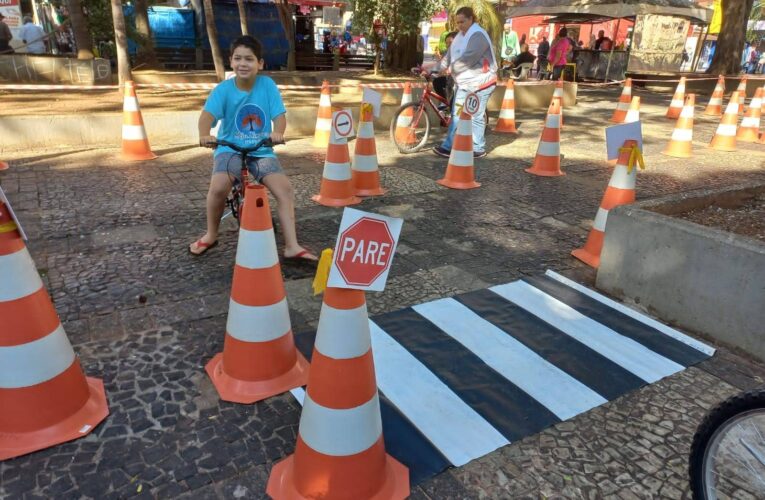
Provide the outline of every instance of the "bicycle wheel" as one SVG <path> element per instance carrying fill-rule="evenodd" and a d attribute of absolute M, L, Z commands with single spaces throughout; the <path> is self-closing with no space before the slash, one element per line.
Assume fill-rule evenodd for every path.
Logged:
<path fill-rule="evenodd" d="M 412 153 L 421 150 L 428 140 L 430 129 L 430 119 L 426 108 L 419 102 L 410 102 L 400 107 L 395 113 L 392 119 L 390 127 L 390 136 L 392 141 L 401 153 Z M 397 125 L 401 123 L 401 128 Z"/>
<path fill-rule="evenodd" d="M 724 401 L 710 412 L 698 428 L 693 440 L 689 460 L 689 474 L 694 498 L 702 500 L 711 500 L 733 498 L 765 498 L 765 388 L 740 394 Z"/>

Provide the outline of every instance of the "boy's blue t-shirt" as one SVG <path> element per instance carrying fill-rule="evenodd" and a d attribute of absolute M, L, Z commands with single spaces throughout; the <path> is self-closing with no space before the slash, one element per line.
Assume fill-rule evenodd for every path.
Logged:
<path fill-rule="evenodd" d="M 266 76 L 258 75 L 251 91 L 247 92 L 240 90 L 235 83 L 235 78 L 225 80 L 217 85 L 210 93 L 203 109 L 211 114 L 216 120 L 222 122 L 217 137 L 221 139 L 244 147 L 253 146 L 262 139 L 269 137 L 272 130 L 272 121 L 280 115 L 286 112 L 280 93 L 274 81 Z M 275 157 L 272 148 L 261 148 L 252 156 L 263 157 Z M 228 147 L 223 146 L 216 148 L 214 155 L 218 155 L 224 152 L 234 152 Z"/>

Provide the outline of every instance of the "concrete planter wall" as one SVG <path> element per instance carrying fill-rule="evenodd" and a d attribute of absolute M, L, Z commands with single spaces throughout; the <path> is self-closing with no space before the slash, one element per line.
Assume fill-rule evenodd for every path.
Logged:
<path fill-rule="evenodd" d="M 765 185 L 745 187 L 741 186 L 718 190 L 708 190 L 657 199 L 619 207 L 609 212 L 606 235 L 596 282 L 597 287 L 615 296 L 631 301 L 664 320 L 744 350 L 765 361 L 765 244 L 759 241 L 669 216 L 712 205 L 738 207 L 744 201 L 765 192 Z"/>

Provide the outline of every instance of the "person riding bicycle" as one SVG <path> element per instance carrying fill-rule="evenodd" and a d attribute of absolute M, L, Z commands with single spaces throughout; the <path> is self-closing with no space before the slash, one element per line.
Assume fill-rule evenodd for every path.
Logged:
<path fill-rule="evenodd" d="M 242 36 L 234 39 L 230 51 L 231 55 L 230 62 L 236 77 L 219 83 L 211 92 L 200 115 L 198 125 L 200 146 L 211 147 L 216 138 L 211 135 L 211 128 L 216 121 L 222 121 L 218 135 L 220 139 L 245 147 L 253 145 L 262 139 L 269 137 L 275 142 L 282 142 L 286 126 L 286 111 L 279 91 L 272 78 L 257 75 L 263 66 L 261 42 L 251 36 Z M 249 157 L 247 166 L 258 182 L 266 186 L 276 199 L 278 208 L 278 215 L 285 242 L 284 258 L 314 261 L 318 258 L 299 244 L 296 235 L 294 211 L 294 192 L 290 182 L 271 148 L 261 148 Z M 207 199 L 207 232 L 188 247 L 192 255 L 201 255 L 218 243 L 218 231 L 226 197 L 232 187 L 234 177 L 241 180 L 240 161 L 238 155 L 230 147 L 218 146 L 214 153 L 214 164 Z"/>

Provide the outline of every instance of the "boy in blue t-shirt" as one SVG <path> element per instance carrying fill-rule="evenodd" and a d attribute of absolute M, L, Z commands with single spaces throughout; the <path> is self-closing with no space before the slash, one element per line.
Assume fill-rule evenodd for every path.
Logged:
<path fill-rule="evenodd" d="M 260 42 L 252 36 L 241 36 L 232 42 L 230 63 L 236 77 L 219 83 L 211 92 L 201 113 L 198 124 L 200 146 L 207 147 L 217 139 L 210 134 L 214 121 L 223 121 L 217 136 L 221 139 L 246 148 L 269 136 L 273 142 L 282 142 L 286 126 L 286 111 L 276 84 L 268 76 L 258 76 L 258 71 L 263 69 L 262 48 Z M 257 157 L 248 159 L 248 168 L 258 181 L 269 189 L 277 201 L 278 213 L 285 242 L 284 258 L 314 261 L 318 258 L 298 244 L 296 235 L 294 209 L 294 191 L 271 147 L 261 149 L 251 154 Z M 207 198 L 207 232 L 188 247 L 192 255 L 201 255 L 218 243 L 218 231 L 226 197 L 232 186 L 232 177 L 241 178 L 240 157 L 230 147 L 218 146 L 214 153 L 214 166 Z"/>

